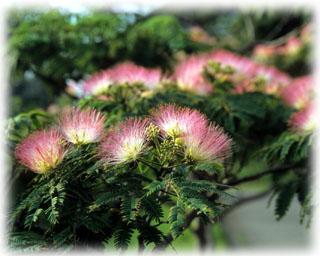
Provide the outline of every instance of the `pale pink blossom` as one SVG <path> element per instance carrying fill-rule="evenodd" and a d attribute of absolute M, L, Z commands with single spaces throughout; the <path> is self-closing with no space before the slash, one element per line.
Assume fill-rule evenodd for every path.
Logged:
<path fill-rule="evenodd" d="M 235 85 L 234 91 L 237 93 L 241 93 L 246 91 L 251 92 L 257 89 L 253 85 L 256 78 L 262 78 L 265 82 L 265 87 L 261 90 L 268 94 L 277 94 L 285 86 L 290 83 L 291 79 L 288 75 L 282 72 L 274 67 L 262 65 L 257 63 L 246 57 L 238 55 L 228 51 L 224 50 L 218 50 L 209 54 L 213 60 L 222 63 L 220 64 L 231 66 L 236 72 L 231 76 L 231 80 Z"/>
<path fill-rule="evenodd" d="M 312 94 L 313 84 L 311 76 L 305 76 L 294 79 L 291 84 L 288 85 L 284 88 L 283 89 L 281 93 L 281 97 L 288 105 L 296 108 L 299 109 L 303 108 L 311 99 L 312 98 Z"/>
<path fill-rule="evenodd" d="M 170 104 L 166 105 L 163 105 L 158 108 L 152 112 L 153 121 L 160 129 L 162 136 L 178 137 L 182 136 L 189 131 L 195 129 L 202 129 L 202 127 L 206 127 L 208 122 L 205 116 L 198 111 L 191 109 L 177 106 Z"/>
<path fill-rule="evenodd" d="M 317 122 L 317 119 L 315 110 L 315 106 L 311 103 L 304 108 L 293 114 L 289 120 L 289 124 L 293 130 L 302 132 L 300 131 L 309 132 L 315 130 Z"/>
<path fill-rule="evenodd" d="M 73 109 L 68 109 L 63 112 L 60 121 L 60 128 L 62 133 L 66 140 L 74 144 L 85 144 L 97 142 L 99 141 L 103 132 L 105 119 L 104 115 L 96 110 L 92 109 L 81 110 L 77 108 L 71 108 Z"/>
<path fill-rule="evenodd" d="M 27 167 L 34 172 L 39 173 L 44 173 L 56 167 L 63 159 L 66 153 L 66 149 L 65 147 L 63 138 L 59 131 L 55 129 L 51 129 L 49 130 L 37 131 L 31 134 L 22 141 L 16 148 L 15 152 L 15 156 L 19 163 Z"/>
<path fill-rule="evenodd" d="M 246 74 L 247 76 L 251 76 L 254 69 L 255 69 L 256 65 L 252 60 L 246 57 L 224 50 L 217 50 L 209 54 L 210 58 L 211 59 L 225 65 L 231 66 L 236 71 L 234 72 L 239 73 Z"/>
<path fill-rule="evenodd" d="M 173 75 L 173 79 L 177 82 L 177 86 L 182 90 L 192 92 L 196 94 L 202 95 L 206 95 L 210 94 L 213 90 L 213 86 L 207 81 L 203 74 L 204 69 L 207 64 L 209 60 L 208 56 L 202 55 L 192 55 L 183 61 L 179 63 L 176 67 Z"/>
<path fill-rule="evenodd" d="M 114 127 L 106 134 L 101 143 L 99 150 L 99 154 L 102 160 L 110 164 L 117 164 L 135 161 L 142 155 L 147 146 L 147 128 L 150 123 L 148 119 L 133 119 L 133 118 L 122 122 L 118 125 Z"/>
<path fill-rule="evenodd" d="M 291 81 L 291 77 L 274 67 L 262 65 L 263 64 L 257 64 L 253 70 L 253 74 L 257 77 L 262 78 L 265 82 L 264 90 L 263 91 L 268 94 L 279 94 L 284 87 L 288 85 Z"/>
<path fill-rule="evenodd" d="M 109 70 L 112 81 L 115 83 L 121 84 L 126 83 L 132 84 L 133 83 L 140 83 L 150 89 L 153 89 L 160 83 L 161 79 L 161 70 L 158 68 L 148 68 L 141 66 L 139 66 L 131 62 L 125 62 L 116 65 Z"/>
<path fill-rule="evenodd" d="M 89 78 L 82 83 L 83 93 L 84 96 L 93 95 L 99 95 L 104 93 L 107 92 L 111 85 L 112 85 L 113 81 L 111 77 L 110 72 L 109 70 L 105 70 L 94 74 Z"/>
<path fill-rule="evenodd" d="M 294 55 L 298 53 L 302 47 L 302 40 L 300 38 L 293 36 L 294 37 L 290 37 L 284 47 L 282 48 L 281 49 L 284 54 L 290 55 Z"/>
<path fill-rule="evenodd" d="M 196 161 L 205 161 L 203 162 L 219 161 L 220 162 L 229 157 L 231 153 L 231 139 L 224 133 L 223 129 L 216 125 L 211 124 L 203 129 L 194 129 L 189 132 L 185 134 L 182 140 L 185 147 L 185 154 L 187 158 L 190 158 Z"/>
<path fill-rule="evenodd" d="M 276 54 L 277 54 L 277 47 L 273 45 L 259 44 L 257 45 L 256 45 L 253 51 L 253 56 L 258 59 L 263 59 L 268 60 L 266 59 L 270 58 Z"/>

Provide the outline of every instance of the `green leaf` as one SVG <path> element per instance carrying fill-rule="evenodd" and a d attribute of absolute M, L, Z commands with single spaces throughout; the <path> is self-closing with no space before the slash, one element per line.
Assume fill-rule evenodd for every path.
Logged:
<path fill-rule="evenodd" d="M 222 163 L 217 162 L 213 162 L 211 163 L 199 163 L 195 166 L 194 170 L 203 171 L 207 171 L 205 172 L 211 173 L 222 172 L 224 168 L 222 164 Z"/>
<path fill-rule="evenodd" d="M 134 229 L 132 225 L 133 224 L 123 224 L 115 231 L 114 236 L 114 243 L 116 248 L 126 250 L 130 242 Z"/>
<path fill-rule="evenodd" d="M 141 198 L 140 203 L 140 211 L 144 212 L 150 219 L 150 220 L 154 220 L 158 222 L 160 221 L 160 220 L 163 216 L 163 212 L 161 204 L 158 199 L 153 193 L 151 196 Z"/>
<path fill-rule="evenodd" d="M 168 221 L 170 224 L 170 231 L 171 231 L 174 238 L 176 238 L 182 233 L 184 225 L 185 219 L 185 209 L 183 205 L 179 200 L 176 205 L 170 208 L 169 216 L 168 217 Z"/>
<path fill-rule="evenodd" d="M 27 252 L 31 252 L 40 251 L 40 250 L 48 247 L 48 245 L 43 235 L 30 231 L 26 231 L 28 232 L 22 231 L 24 232 L 13 232 L 10 234 L 9 241 L 9 246 L 14 249 L 20 249 Z"/>
<path fill-rule="evenodd" d="M 296 184 L 292 183 L 283 187 L 278 194 L 276 201 L 276 204 L 275 213 L 277 217 L 277 220 L 279 220 L 285 215 L 289 208 L 293 198 L 296 191 Z"/>
<path fill-rule="evenodd" d="M 160 181 L 156 180 L 152 182 L 143 188 L 146 190 L 147 190 L 147 192 L 145 196 L 147 196 L 147 197 L 165 188 L 165 183 L 164 181 Z"/>
<path fill-rule="evenodd" d="M 136 199 L 132 197 L 128 196 L 125 196 L 121 198 L 121 211 L 122 217 L 124 221 L 129 221 L 133 219 L 134 213 L 133 209 L 135 208 L 136 203 Z"/>

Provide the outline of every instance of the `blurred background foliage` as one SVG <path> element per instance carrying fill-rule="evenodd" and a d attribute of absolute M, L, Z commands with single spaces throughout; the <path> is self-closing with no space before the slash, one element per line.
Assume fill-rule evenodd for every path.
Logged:
<path fill-rule="evenodd" d="M 55 101 L 64 102 L 68 97 L 64 92 L 67 79 L 79 80 L 97 71 L 111 66 L 117 62 L 131 60 L 138 64 L 146 66 L 159 66 L 169 74 L 174 63 L 186 54 L 204 51 L 216 48 L 225 48 L 244 55 L 251 55 L 255 46 L 259 44 L 274 42 L 278 43 L 286 39 L 288 34 L 295 33 L 312 20 L 309 12 L 303 11 L 263 11 L 213 10 L 198 12 L 182 11 L 169 15 L 167 10 L 158 9 L 145 14 L 128 12 L 96 11 L 87 10 L 79 13 L 74 13 L 59 9 L 47 11 L 46 10 L 12 10 L 8 17 L 8 51 L 10 70 L 10 89 L 12 93 L 10 108 L 10 117 L 22 111 L 27 111 L 36 107 L 46 108 Z M 295 76 L 307 73 L 310 61 L 305 55 L 290 64 L 289 68 L 280 63 L 283 69 Z M 62 100 L 57 96 L 63 96 Z"/>

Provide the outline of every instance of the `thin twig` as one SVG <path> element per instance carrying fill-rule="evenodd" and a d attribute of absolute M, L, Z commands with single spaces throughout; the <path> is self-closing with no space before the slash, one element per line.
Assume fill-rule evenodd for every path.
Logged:
<path fill-rule="evenodd" d="M 225 210 L 223 214 L 222 213 L 222 218 L 223 218 L 233 210 L 238 207 L 244 204 L 255 200 L 260 199 L 266 196 L 271 193 L 274 189 L 274 187 L 272 187 L 264 191 L 250 196 L 244 197 L 240 199 L 235 203 Z"/>
<path fill-rule="evenodd" d="M 226 183 L 226 185 L 233 186 L 248 182 L 256 180 L 264 176 L 276 173 L 282 173 L 293 169 L 297 167 L 296 165 L 290 165 L 288 166 L 282 166 L 268 169 L 264 171 L 254 175 L 245 177 L 240 179 L 234 180 L 230 180 L 230 181 Z"/>

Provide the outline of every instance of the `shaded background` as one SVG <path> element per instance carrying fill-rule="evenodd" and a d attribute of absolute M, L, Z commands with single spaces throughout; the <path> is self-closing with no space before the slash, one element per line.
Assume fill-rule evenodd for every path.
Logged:
<path fill-rule="evenodd" d="M 305 10 L 285 11 L 269 11 L 255 10 L 244 12 L 237 10 L 226 10 L 190 11 L 171 13 L 164 9 L 151 10 L 121 11 L 100 10 L 96 11 L 84 9 L 80 12 L 72 12 L 62 9 L 42 10 L 30 9 L 28 10 L 11 10 L 8 16 L 8 59 L 10 66 L 10 116 L 36 108 L 42 108 L 49 111 L 55 107 L 67 104 L 76 99 L 66 93 L 66 80 L 71 79 L 77 81 L 93 73 L 125 60 L 131 60 L 140 65 L 151 67 L 159 66 L 169 74 L 174 64 L 186 54 L 208 51 L 217 48 L 224 48 L 251 57 L 255 48 L 258 44 L 282 44 L 292 35 L 297 35 L 303 27 L 311 22 L 311 14 Z M 299 212 L 295 201 L 288 215 L 280 222 L 276 222 L 272 210 L 266 208 L 269 195 L 262 195 L 260 199 L 244 203 L 225 217 L 221 223 L 213 225 L 208 236 L 213 238 L 210 242 L 215 248 L 238 247 L 301 247 L 307 245 L 309 232 L 297 222 Z M 310 50 L 308 49 L 289 62 L 277 62 L 271 63 L 294 77 L 310 73 Z M 189 230 L 172 244 L 178 248 L 185 249 L 197 246 L 197 241 L 192 231 Z M 268 177 L 252 185 L 247 185 L 244 190 L 254 194 L 268 186 L 270 181 Z M 253 173 L 249 167 L 242 175 Z M 260 163 L 252 163 L 255 168 Z M 198 223 L 193 223 L 195 229 Z"/>
<path fill-rule="evenodd" d="M 138 64 L 146 66 L 158 66 L 169 72 L 179 55 L 209 50 L 215 48 L 225 48 L 235 52 L 250 56 L 255 46 L 259 44 L 274 42 L 278 44 L 287 39 L 287 35 L 296 33 L 311 20 L 311 16 L 305 11 L 288 11 L 284 12 L 270 11 L 259 11 L 241 12 L 237 10 L 212 10 L 205 12 L 182 12 L 169 14 L 164 10 L 130 12 L 92 11 L 86 9 L 77 13 L 73 13 L 66 10 L 56 9 L 51 11 L 31 10 L 12 10 L 8 17 L 8 43 L 9 49 L 8 59 L 11 67 L 10 76 L 10 86 L 12 90 L 11 115 L 37 107 L 47 108 L 51 103 L 69 99 L 58 97 L 63 95 L 67 79 L 79 79 L 124 60 L 131 60 Z M 305 56 L 282 68 L 293 76 L 299 76 L 308 72 L 309 59 Z"/>

